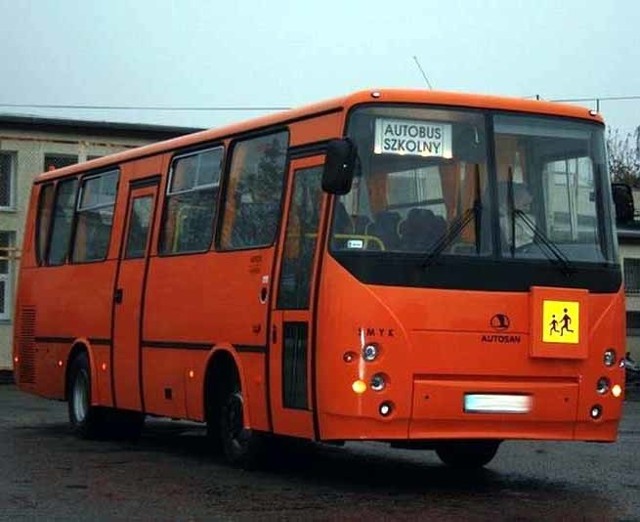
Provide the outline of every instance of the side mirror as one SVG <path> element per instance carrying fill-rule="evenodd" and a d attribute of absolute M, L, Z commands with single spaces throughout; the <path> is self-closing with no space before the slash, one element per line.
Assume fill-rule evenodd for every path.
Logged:
<path fill-rule="evenodd" d="M 622 183 L 612 183 L 612 192 L 616 215 L 616 223 L 627 223 L 633 220 L 635 211 L 632 190 L 629 185 Z"/>
<path fill-rule="evenodd" d="M 337 195 L 343 195 L 348 193 L 351 189 L 357 158 L 357 152 L 356 147 L 352 140 L 347 138 L 332 140 L 327 144 L 326 157 L 322 179 L 322 188 L 324 192 Z"/>

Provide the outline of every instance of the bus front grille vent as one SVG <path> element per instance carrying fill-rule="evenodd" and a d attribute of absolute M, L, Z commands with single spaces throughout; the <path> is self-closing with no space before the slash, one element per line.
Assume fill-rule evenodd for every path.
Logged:
<path fill-rule="evenodd" d="M 36 311 L 35 307 L 22 307 L 20 311 L 21 316 L 19 333 L 18 338 L 18 362 L 17 366 L 19 382 L 31 384 L 35 384 L 35 331 Z"/>

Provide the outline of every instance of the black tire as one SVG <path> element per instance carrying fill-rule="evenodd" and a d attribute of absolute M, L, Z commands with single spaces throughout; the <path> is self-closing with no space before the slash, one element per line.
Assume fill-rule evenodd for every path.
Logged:
<path fill-rule="evenodd" d="M 253 469 L 260 463 L 263 455 L 264 439 L 263 434 L 244 427 L 244 410 L 243 397 L 238 383 L 234 383 L 225 391 L 221 404 L 219 424 L 220 434 L 220 440 L 225 458 L 231 465 L 248 469 Z"/>
<path fill-rule="evenodd" d="M 491 461 L 495 456 L 498 450 L 501 441 L 491 440 L 454 440 L 441 443 L 436 449 L 436 453 L 442 462 L 451 467 L 461 469 L 475 469 L 483 467 Z"/>
<path fill-rule="evenodd" d="M 75 435 L 84 439 L 90 439 L 98 437 L 103 433 L 104 423 L 104 412 L 99 408 L 91 406 L 91 375 L 87 353 L 83 352 L 75 357 L 71 363 L 68 376 L 67 390 L 68 408 L 68 413 L 71 427 Z"/>
<path fill-rule="evenodd" d="M 206 425 L 209 450 L 214 454 L 222 454 L 223 452 L 222 434 L 220 422 L 222 409 L 222 402 L 224 399 L 224 395 L 220 393 L 216 393 L 215 389 L 210 389 L 207 394 L 206 417 Z"/>

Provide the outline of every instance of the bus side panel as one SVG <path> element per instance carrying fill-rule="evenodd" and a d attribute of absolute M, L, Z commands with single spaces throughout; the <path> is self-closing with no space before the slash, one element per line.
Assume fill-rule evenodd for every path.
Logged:
<path fill-rule="evenodd" d="M 176 418 L 186 418 L 186 387 L 185 378 L 188 374 L 190 365 L 187 359 L 187 355 L 184 350 L 169 348 L 160 349 L 150 348 L 143 348 L 144 373 L 145 377 L 143 381 L 144 405 L 145 412 Z"/>
<path fill-rule="evenodd" d="M 268 409 L 267 404 L 268 396 L 266 360 L 267 355 L 265 351 L 264 353 L 244 353 L 240 354 L 245 380 L 245 394 L 247 398 L 248 406 L 247 410 L 248 414 L 247 427 L 258 430 L 269 431 Z"/>
<path fill-rule="evenodd" d="M 328 114 L 318 118 L 314 118 L 297 122 L 291 127 L 292 132 L 290 146 L 295 146 L 327 140 L 338 136 L 343 128 L 344 122 L 344 112 L 335 112 L 337 113 Z"/>
<path fill-rule="evenodd" d="M 260 300 L 262 288 L 268 288 L 273 258 L 273 248 L 222 253 L 209 253 L 151 258 L 145 300 L 145 313 L 143 329 L 143 375 L 145 399 L 148 407 L 153 404 L 162 410 L 149 412 L 168 415 L 174 408 L 164 400 L 164 388 L 177 385 L 176 375 L 182 376 L 191 369 L 184 354 L 190 350 L 208 351 L 215 345 L 232 345 L 247 363 L 243 380 L 248 383 L 246 393 L 250 411 L 257 413 L 256 418 L 250 419 L 250 424 L 257 429 L 267 429 L 265 410 L 267 394 L 264 382 L 267 346 L 267 303 Z M 189 407 L 189 417 L 203 419 L 204 413 Z M 205 365 L 195 370 L 202 376 L 206 371 Z M 195 402 L 194 407 L 202 409 L 202 403 Z"/>
<path fill-rule="evenodd" d="M 86 338 L 91 343 L 101 346 L 103 351 L 111 344 L 111 311 L 116 261 L 108 261 L 82 265 L 68 265 L 38 269 L 23 269 L 20 282 L 19 310 L 24 314 L 24 309 L 29 309 L 33 317 L 34 327 L 33 336 L 34 346 L 33 362 L 34 366 L 33 383 L 28 383 L 20 378 L 21 366 L 18 371 L 19 381 L 25 389 L 50 398 L 63 398 L 65 374 L 68 356 L 75 339 Z M 101 403 L 109 394 L 104 390 L 94 396 L 94 403 L 98 396 Z M 98 379 L 101 388 L 107 384 Z M 19 365 L 28 361 L 19 361 Z"/>
<path fill-rule="evenodd" d="M 401 321 L 380 301 L 371 288 L 361 284 L 351 276 L 330 257 L 326 254 L 323 264 L 317 320 L 316 373 L 318 414 L 321 439 L 407 439 L 412 406 L 410 400 L 413 390 L 413 374 L 409 356 L 410 352 L 408 337 L 403 329 Z M 376 373 L 387 375 L 388 389 L 382 392 L 374 392 L 368 389 L 371 378 Z M 380 349 L 378 358 L 373 362 L 365 363 L 361 356 L 363 345 L 374 342 Z M 393 399 L 394 413 L 385 419 L 378 413 L 382 401 Z M 358 393 L 354 390 L 356 381 L 365 381 L 367 389 L 364 393 Z M 402 401 L 396 400 L 399 396 L 407 399 Z"/>

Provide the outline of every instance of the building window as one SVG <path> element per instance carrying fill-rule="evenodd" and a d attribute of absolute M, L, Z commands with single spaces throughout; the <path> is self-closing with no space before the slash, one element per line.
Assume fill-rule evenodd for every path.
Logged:
<path fill-rule="evenodd" d="M 640 294 L 640 258 L 623 258 L 624 281 L 625 291 L 626 295 Z"/>
<path fill-rule="evenodd" d="M 13 210 L 15 204 L 14 200 L 15 184 L 15 155 L 12 153 L 0 152 L 0 210 Z"/>
<path fill-rule="evenodd" d="M 11 306 L 13 301 L 13 297 L 11 292 L 12 278 L 12 272 L 15 258 L 14 239 L 14 232 L 0 231 L 0 320 L 7 320 L 11 319 Z"/>
<path fill-rule="evenodd" d="M 73 155 L 55 154 L 45 154 L 44 161 L 44 172 L 47 172 L 75 164 L 78 162 L 78 157 Z"/>

